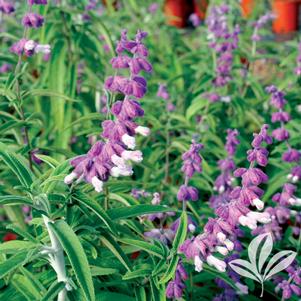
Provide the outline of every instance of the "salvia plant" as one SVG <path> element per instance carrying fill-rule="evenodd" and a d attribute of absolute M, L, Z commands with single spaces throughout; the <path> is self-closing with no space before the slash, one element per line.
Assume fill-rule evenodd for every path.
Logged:
<path fill-rule="evenodd" d="M 291 36 L 274 35 L 271 24 L 277 18 L 270 1 L 256 1 L 250 16 L 243 15 L 240 1 L 205 0 L 204 14 L 191 10 L 185 28 L 170 27 L 170 13 L 178 1 L 160 1 L 32 0 L 22 1 L 0 0 L 0 300 L 21 301 L 114 301 L 213 300 L 217 301 L 254 300 L 301 300 L 301 205 L 300 185 L 301 177 L 301 100 L 301 44 L 297 33 Z"/>

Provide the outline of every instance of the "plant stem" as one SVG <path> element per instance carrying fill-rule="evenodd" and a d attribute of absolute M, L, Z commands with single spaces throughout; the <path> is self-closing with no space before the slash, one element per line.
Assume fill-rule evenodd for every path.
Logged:
<path fill-rule="evenodd" d="M 49 226 L 50 225 L 48 224 L 52 222 L 47 216 L 43 215 L 43 219 L 49 235 L 51 243 L 51 248 L 53 251 L 53 253 L 50 253 L 49 256 L 50 263 L 52 267 L 55 271 L 57 275 L 57 281 L 66 283 L 66 287 L 68 285 L 68 280 L 66 274 L 65 260 L 63 250 L 61 245 L 55 234 Z M 65 286 L 65 288 L 60 291 L 58 295 L 58 301 L 65 301 L 66 299 L 67 293 L 67 289 Z"/>

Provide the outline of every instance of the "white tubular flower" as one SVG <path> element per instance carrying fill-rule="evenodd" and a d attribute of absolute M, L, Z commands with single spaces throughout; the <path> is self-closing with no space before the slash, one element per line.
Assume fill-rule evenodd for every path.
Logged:
<path fill-rule="evenodd" d="M 226 247 L 218 246 L 215 248 L 217 252 L 225 256 L 228 254 L 228 249 Z"/>
<path fill-rule="evenodd" d="M 26 51 L 31 51 L 35 49 L 36 45 L 36 44 L 33 40 L 29 40 L 25 43 L 24 48 Z"/>
<path fill-rule="evenodd" d="M 295 204 L 293 205 L 297 206 L 301 206 L 301 199 L 299 198 L 295 198 Z"/>
<path fill-rule="evenodd" d="M 246 226 L 250 228 L 252 230 L 256 229 L 257 228 L 257 224 L 256 220 L 253 219 L 255 218 L 246 217 L 248 216 L 241 215 L 239 218 L 239 222 L 242 226 Z"/>
<path fill-rule="evenodd" d="M 292 178 L 292 182 L 295 183 L 297 183 L 299 181 L 299 177 L 297 176 L 293 176 Z"/>
<path fill-rule="evenodd" d="M 291 205 L 295 205 L 297 200 L 294 198 L 290 198 L 288 201 L 289 204 Z"/>
<path fill-rule="evenodd" d="M 218 232 L 217 235 L 218 240 L 223 243 L 226 239 L 226 235 L 224 233 L 220 232 Z"/>
<path fill-rule="evenodd" d="M 35 49 L 35 53 L 39 53 L 48 54 L 51 52 L 51 46 L 49 44 L 41 45 L 43 44 L 39 44 L 37 45 L 36 45 Z"/>
<path fill-rule="evenodd" d="M 287 177 L 288 180 L 290 180 L 294 177 L 293 176 L 292 174 L 288 174 Z"/>
<path fill-rule="evenodd" d="M 259 210 L 263 210 L 264 206 L 264 202 L 257 198 L 252 200 L 252 205 L 256 207 L 258 211 Z"/>
<path fill-rule="evenodd" d="M 271 221 L 271 217 L 269 213 L 265 212 L 255 212 L 251 211 L 247 214 L 247 218 L 248 217 L 255 221 L 255 223 L 258 222 L 265 224 L 270 223 Z"/>
<path fill-rule="evenodd" d="M 151 201 L 152 205 L 159 205 L 161 202 L 160 194 L 157 192 L 156 191 L 153 195 L 153 199 Z"/>
<path fill-rule="evenodd" d="M 194 259 L 195 271 L 200 272 L 203 270 L 203 262 L 200 258 L 199 256 L 195 256 Z"/>
<path fill-rule="evenodd" d="M 74 172 L 72 172 L 64 178 L 64 183 L 68 185 L 72 183 L 77 177 L 77 174 Z"/>
<path fill-rule="evenodd" d="M 138 163 L 142 162 L 143 158 L 142 152 L 138 150 L 136 151 L 127 151 L 127 150 L 122 152 L 121 156 L 124 160 L 128 160 Z"/>
<path fill-rule="evenodd" d="M 135 137 L 133 137 L 127 134 L 124 134 L 121 139 L 124 144 L 130 149 L 134 149 L 136 146 L 136 142 Z"/>
<path fill-rule="evenodd" d="M 110 174 L 114 177 L 125 176 L 129 176 L 133 174 L 133 171 L 131 166 L 127 165 L 123 166 L 115 166 L 111 169 Z"/>
<path fill-rule="evenodd" d="M 207 258 L 207 262 L 210 266 L 214 266 L 217 270 L 221 272 L 225 272 L 226 270 L 226 263 L 223 261 L 217 258 L 212 255 L 209 255 Z"/>
<path fill-rule="evenodd" d="M 221 195 L 225 190 L 225 188 L 222 184 L 222 187 L 221 185 L 218 191 Z"/>
<path fill-rule="evenodd" d="M 126 163 L 124 159 L 123 158 L 118 156 L 119 155 L 114 154 L 111 158 L 112 163 L 113 163 L 117 166 L 122 166 L 126 165 Z"/>
<path fill-rule="evenodd" d="M 92 178 L 92 182 L 91 180 L 93 187 L 94 185 L 95 191 L 100 192 L 104 191 L 103 190 L 103 182 L 100 180 L 95 176 Z"/>
<path fill-rule="evenodd" d="M 147 127 L 139 126 L 135 128 L 135 132 L 142 135 L 143 136 L 148 136 L 150 133 L 150 129 Z"/>
<path fill-rule="evenodd" d="M 193 224 L 188 224 L 188 228 L 191 233 L 194 233 L 196 229 L 195 225 Z"/>
<path fill-rule="evenodd" d="M 225 245 L 229 251 L 232 251 L 234 248 L 234 243 L 228 239 L 227 238 L 224 242 Z"/>

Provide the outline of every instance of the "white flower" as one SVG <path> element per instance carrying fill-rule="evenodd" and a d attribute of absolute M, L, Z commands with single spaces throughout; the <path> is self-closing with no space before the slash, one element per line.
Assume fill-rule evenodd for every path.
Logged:
<path fill-rule="evenodd" d="M 203 262 L 200 258 L 199 256 L 195 256 L 194 259 L 195 271 L 200 272 L 203 270 Z"/>
<path fill-rule="evenodd" d="M 39 53 L 48 54 L 51 52 L 51 46 L 47 44 L 43 45 L 41 44 L 39 44 L 35 46 L 35 53 Z"/>
<path fill-rule="evenodd" d="M 100 180 L 95 176 L 93 177 L 91 182 L 95 189 L 95 191 L 100 192 L 102 192 L 103 188 L 103 182 Z"/>
<path fill-rule="evenodd" d="M 150 129 L 147 127 L 139 126 L 135 128 L 135 132 L 141 134 L 143 136 L 148 136 L 150 133 Z"/>
<path fill-rule="evenodd" d="M 221 194 L 225 191 L 225 189 L 224 185 L 221 185 L 218 192 Z"/>
<path fill-rule="evenodd" d="M 234 243 L 228 239 L 227 238 L 224 242 L 224 243 L 229 251 L 232 251 L 234 248 Z"/>
<path fill-rule="evenodd" d="M 139 163 L 143 160 L 143 156 L 141 151 L 137 150 L 138 151 L 128 151 L 126 150 L 122 152 L 121 157 L 125 160 L 130 160 L 134 162 Z"/>
<path fill-rule="evenodd" d="M 193 224 L 188 224 L 188 228 L 191 233 L 194 233 L 196 229 L 195 225 Z"/>
<path fill-rule="evenodd" d="M 247 215 L 247 217 L 251 218 L 255 223 L 258 222 L 266 224 L 271 222 L 271 218 L 269 213 L 267 212 L 256 212 L 250 211 Z"/>
<path fill-rule="evenodd" d="M 156 191 L 153 195 L 153 197 L 152 202 L 151 200 L 152 205 L 159 205 L 161 201 L 160 194 L 157 192 Z"/>
<path fill-rule="evenodd" d="M 225 256 L 226 255 L 228 254 L 228 249 L 226 247 L 218 246 L 217 245 L 216 250 L 217 252 Z"/>
<path fill-rule="evenodd" d="M 30 51 L 34 49 L 36 45 L 36 44 L 33 40 L 29 40 L 25 43 L 24 48 L 25 50 Z"/>
<path fill-rule="evenodd" d="M 129 176 L 133 174 L 133 171 L 131 166 L 127 165 L 121 166 L 115 166 L 110 170 L 110 174 L 114 177 L 125 176 Z"/>
<path fill-rule="evenodd" d="M 74 172 L 72 172 L 64 178 L 64 183 L 68 185 L 72 183 L 74 179 L 78 178 L 77 177 L 77 174 Z"/>
<path fill-rule="evenodd" d="M 256 207 L 258 211 L 259 210 L 262 210 L 264 207 L 264 202 L 257 198 L 252 200 L 252 205 Z"/>
<path fill-rule="evenodd" d="M 128 148 L 133 149 L 136 147 L 136 142 L 135 137 L 133 137 L 127 134 L 124 134 L 121 139 L 122 141 Z"/>
<path fill-rule="evenodd" d="M 220 242 L 224 242 L 226 239 L 226 235 L 224 233 L 220 232 L 218 232 L 217 235 L 217 237 Z"/>
<path fill-rule="evenodd" d="M 239 222 L 242 226 L 246 226 L 250 228 L 252 230 L 256 229 L 257 228 L 257 224 L 255 219 L 242 215 L 239 218 Z"/>
<path fill-rule="evenodd" d="M 122 166 L 126 165 L 126 164 L 125 160 L 121 157 L 117 156 L 119 155 L 114 154 L 111 158 L 111 161 L 117 166 Z"/>
<path fill-rule="evenodd" d="M 225 272 L 226 270 L 226 263 L 223 261 L 217 258 L 212 255 L 209 255 L 207 258 L 207 262 L 210 266 L 214 266 L 215 268 L 221 272 Z"/>

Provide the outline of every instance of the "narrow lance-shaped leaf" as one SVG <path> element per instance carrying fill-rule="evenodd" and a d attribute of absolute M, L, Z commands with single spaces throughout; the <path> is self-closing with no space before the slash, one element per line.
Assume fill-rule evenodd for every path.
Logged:
<path fill-rule="evenodd" d="M 66 222 L 62 220 L 53 223 L 49 223 L 49 226 L 53 231 L 57 237 L 61 244 L 68 257 L 75 274 L 78 282 L 82 289 L 85 295 L 87 301 L 94 301 L 95 299 L 94 289 L 91 272 L 87 258 L 83 248 L 77 236 Z"/>

